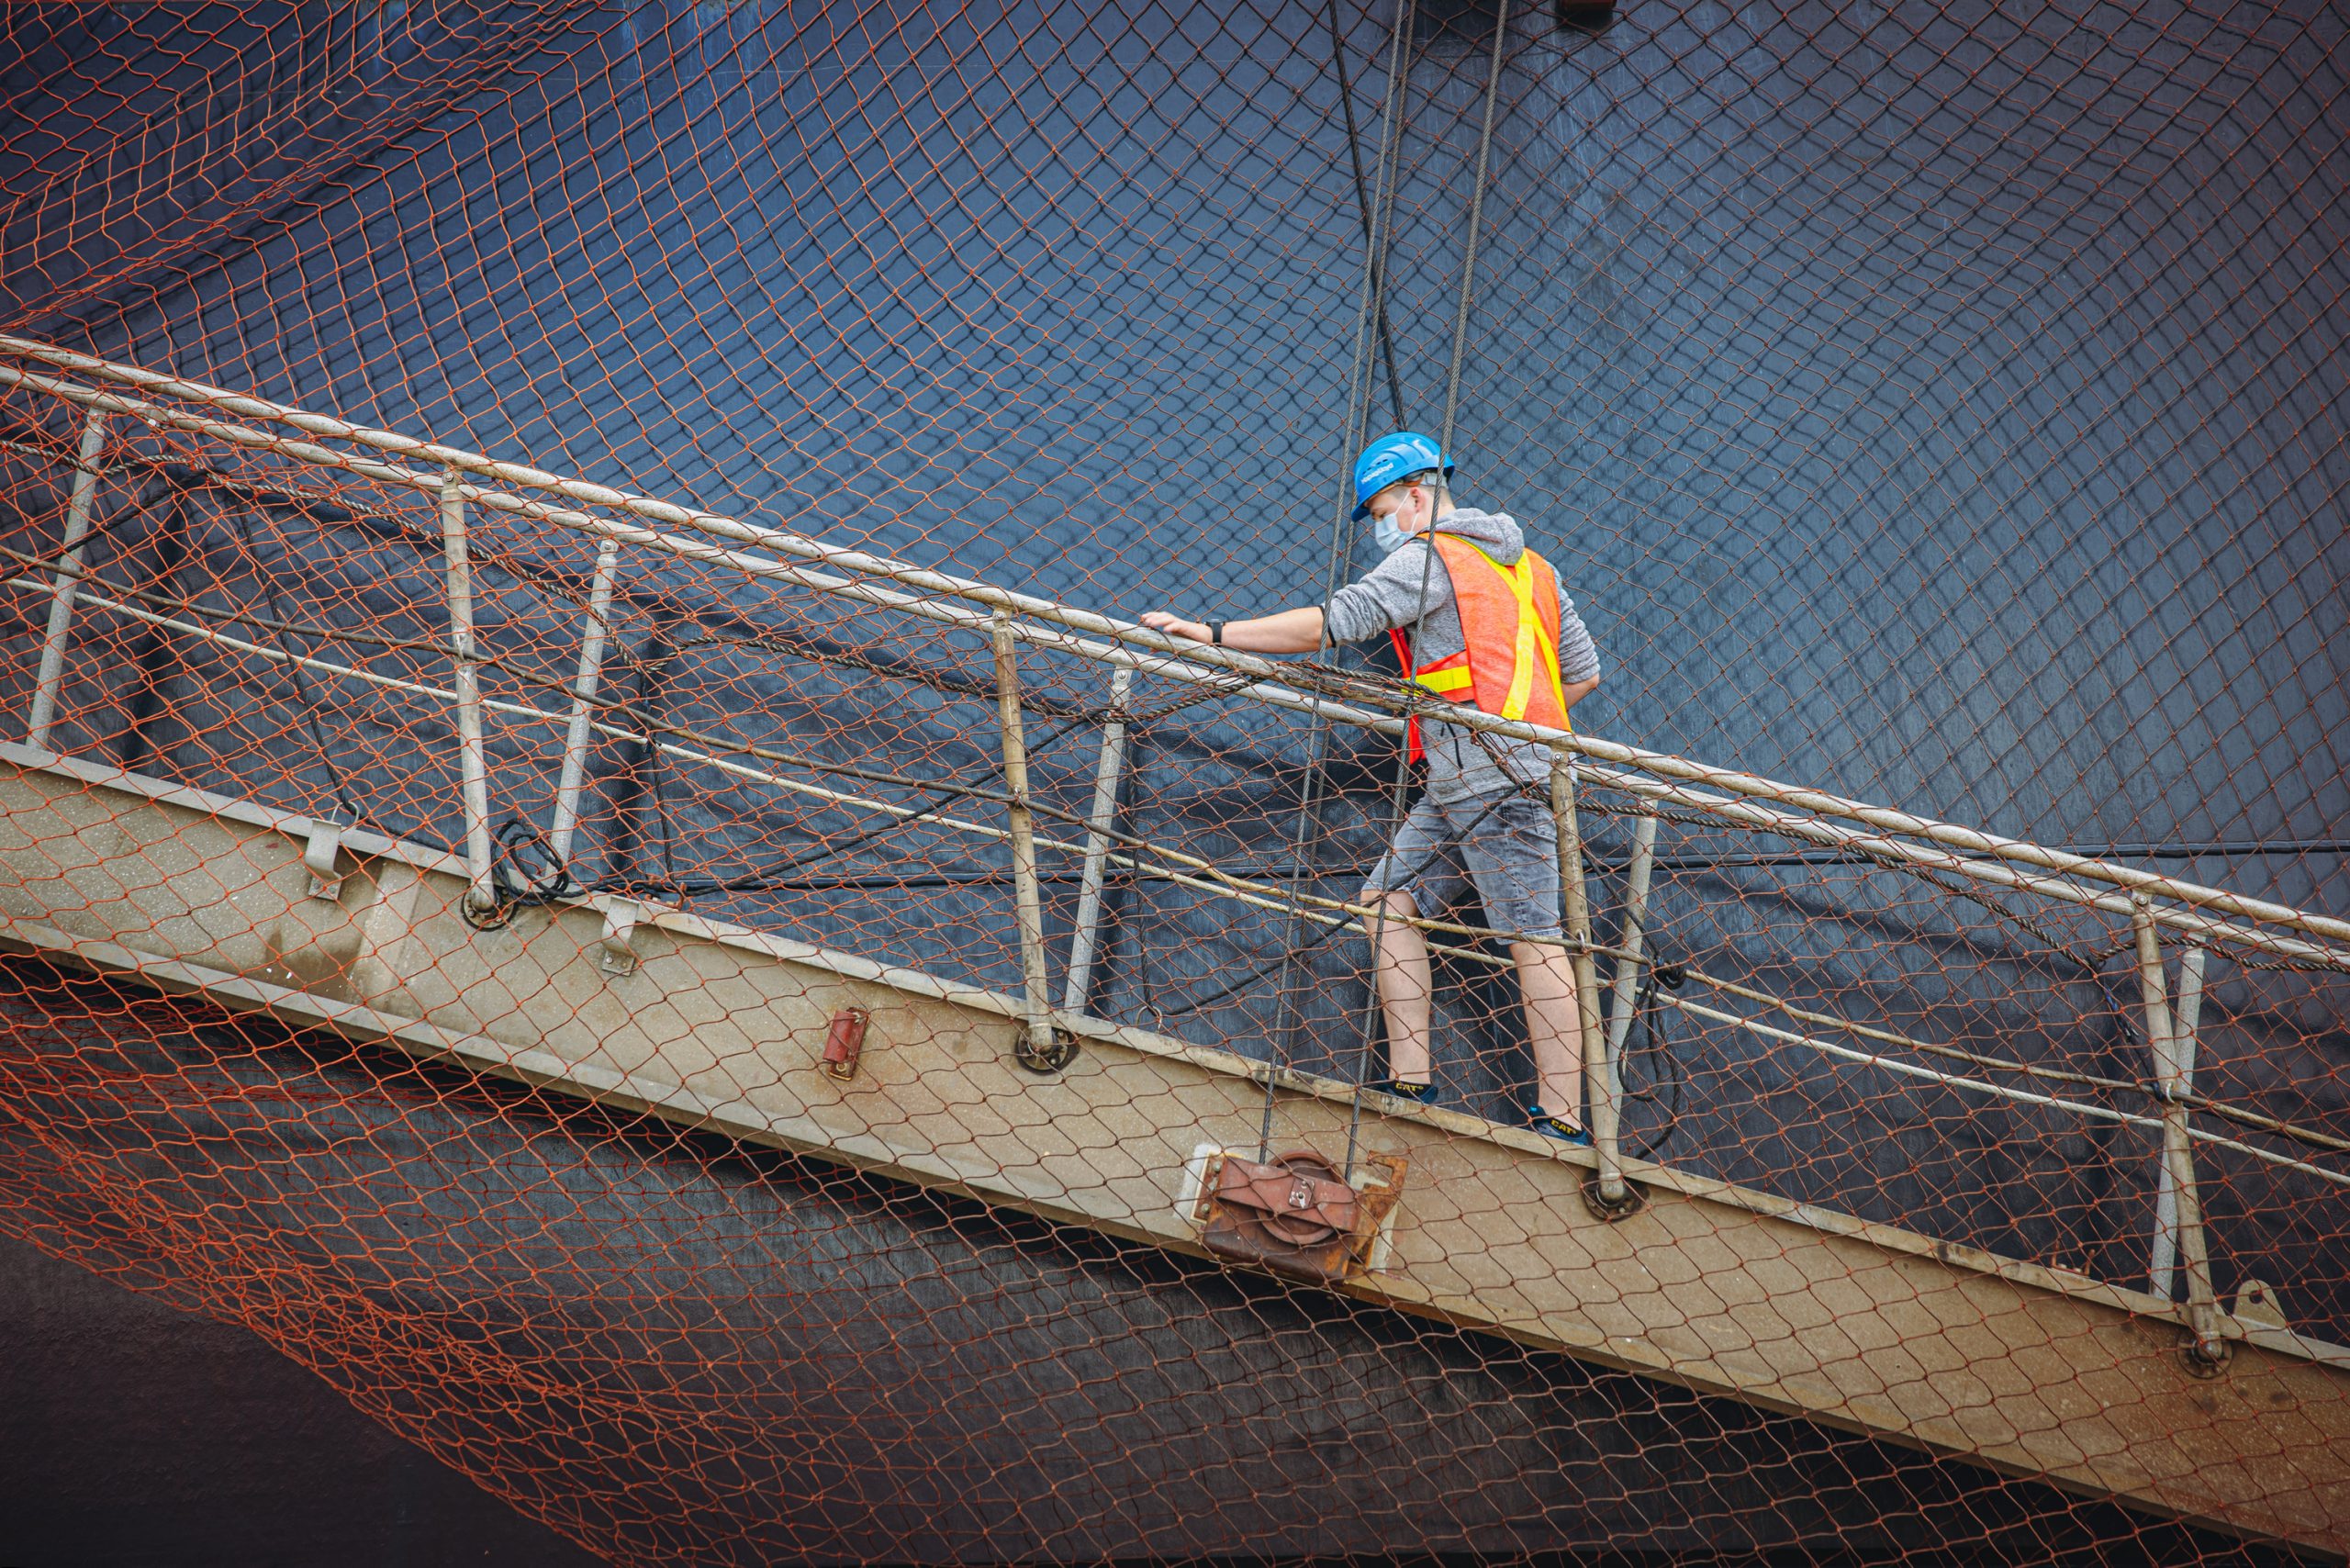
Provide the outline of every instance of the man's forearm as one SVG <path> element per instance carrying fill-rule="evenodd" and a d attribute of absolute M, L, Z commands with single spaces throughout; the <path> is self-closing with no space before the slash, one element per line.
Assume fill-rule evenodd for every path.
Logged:
<path fill-rule="evenodd" d="M 1270 616 L 1225 622 L 1221 645 L 1241 651 L 1266 654 L 1290 654 L 1317 651 L 1324 646 L 1324 610 L 1318 605 L 1287 610 Z M 1202 643 L 1211 642 L 1212 628 L 1208 622 L 1189 621 L 1159 611 L 1144 616 L 1144 623 L 1169 634 Z"/>
<path fill-rule="evenodd" d="M 1224 644 L 1249 652 L 1281 654 L 1317 651 L 1324 645 L 1324 610 L 1319 606 L 1286 610 L 1268 617 L 1228 622 L 1224 631 Z"/>

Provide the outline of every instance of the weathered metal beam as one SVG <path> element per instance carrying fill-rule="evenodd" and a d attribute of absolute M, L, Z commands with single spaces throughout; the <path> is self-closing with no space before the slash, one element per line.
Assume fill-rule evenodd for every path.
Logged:
<path fill-rule="evenodd" d="M 568 868 L 579 816 L 604 653 L 610 632 L 610 610 L 615 587 L 617 543 L 608 539 L 599 542 L 581 633 L 581 650 L 574 689 L 574 700 L 566 730 L 548 844 L 557 864 Z"/>
<path fill-rule="evenodd" d="M 2219 1314 L 2183 1103 L 2177 1097 L 2179 1089 L 2175 1015 L 2171 1008 L 2156 929 L 2144 893 L 2134 894 L 2133 936 L 2139 964 L 2150 1051 L 2164 1096 L 2163 1159 L 2166 1179 L 2161 1185 L 2170 1197 L 2175 1215 L 2177 1247 L 2185 1264 L 2188 1314 L 2195 1329 L 2194 1356 L 2209 1366 L 2223 1361 L 2229 1350 L 2218 1326 Z"/>
<path fill-rule="evenodd" d="M 491 885 L 493 848 L 489 818 L 486 744 L 474 623 L 472 577 L 467 550 L 465 510 L 454 469 L 446 474 L 439 499 L 456 717 L 460 746 L 461 796 L 469 863 L 469 902 L 477 912 L 493 908 L 497 898 Z"/>
<path fill-rule="evenodd" d="M 1621 1097 L 1621 1059 L 1637 1006 L 1659 818 L 1646 812 L 1636 819 L 1633 847 L 1628 871 L 1624 922 L 1617 942 L 1619 954 L 1614 975 L 1613 1005 L 1607 1026 L 1607 1058 L 1613 1092 Z"/>
<path fill-rule="evenodd" d="M 1119 790 L 1127 731 L 1126 714 L 1132 690 L 1132 670 L 1119 666 L 1112 671 L 1108 709 L 1098 763 L 1064 988 L 1063 1010 L 1073 1013 L 1083 1011 L 1091 993 L 1092 971 L 1097 952 L 1106 868 L 1117 812 Z"/>
<path fill-rule="evenodd" d="M 999 707 L 1000 748 L 1007 806 L 1008 844 L 1014 890 L 1014 924 L 1027 1016 L 1014 1058 L 1032 1070 L 1049 1073 L 1066 1066 L 1069 1052 L 1054 1033 L 1044 934 L 1041 892 L 1025 750 L 1016 649 L 1008 616 L 997 615 L 991 638 Z"/>
<path fill-rule="evenodd" d="M 2154 1229 L 2150 1253 L 2149 1291 L 2165 1300 L 2175 1297 L 2174 1273 L 2180 1234 L 2178 1169 L 2181 1162 L 2192 1170 L 2191 1137 L 2184 1096 L 2192 1091 L 2197 1054 L 2200 1004 L 2208 949 L 2190 942 L 2183 958 L 2176 1005 L 2172 1011 L 2170 1049 L 2156 1052 L 2156 1081 L 2164 1094 L 2164 1148 L 2158 1169 Z M 2180 1159 L 2174 1159 L 2172 1145 L 2179 1146 Z"/>
<path fill-rule="evenodd" d="M 1561 880 L 1562 924 L 1572 947 L 1572 958 L 1588 1129 L 1597 1163 L 1594 1194 L 1596 1209 L 1611 1218 L 1630 1213 L 1639 1200 L 1625 1182 L 1620 1149 L 1620 1105 L 1614 1074 L 1610 1071 L 1598 992 L 1589 901 L 1574 791 L 1574 760 L 1561 748 L 1552 754 L 1550 785 Z"/>
<path fill-rule="evenodd" d="M 652 905 L 634 911 L 632 972 L 603 967 L 609 900 L 587 897 L 520 912 L 505 930 L 476 932 L 461 916 L 472 868 L 463 857 L 352 830 L 341 834 L 339 898 L 310 898 L 309 820 L 12 745 L 0 747 L 0 938 L 68 961 L 574 1093 L 610 1100 L 756 1143 L 796 1149 L 1187 1254 L 1201 1255 L 1185 1170 L 1202 1147 L 1252 1149 L 1268 1072 L 1295 1143 L 1335 1154 L 1348 1139 L 1349 1089 L 1169 1037 L 1060 1013 L 1052 1021 L 1087 1048 L 1057 1078 L 1020 1071 L 1012 1055 L 1031 1022 L 1029 1002 Z M 2220 1313 L 2213 1323 L 2233 1354 L 2217 1377 L 2182 1356 L 2188 1311 L 2148 1294 L 1627 1159 L 1647 1204 L 1613 1225 L 1590 1215 L 1578 1196 L 1594 1156 L 1447 1110 L 1363 1104 L 1365 1150 L 1404 1157 L 1411 1173 L 1379 1265 L 1343 1288 L 1358 1297 L 2224 1528 L 2336 1550 L 2350 1537 L 2350 1350 Z M 862 1007 L 871 1019 L 854 1080 L 827 1074 L 822 1055 L 832 1015 Z"/>
<path fill-rule="evenodd" d="M 76 600 L 77 577 L 95 502 L 106 436 L 106 414 L 93 408 L 84 419 L 73 476 L 70 485 L 62 537 L 57 556 L 59 566 L 47 620 L 28 722 L 28 744 L 36 748 L 47 748 L 59 703 L 73 612 Z"/>

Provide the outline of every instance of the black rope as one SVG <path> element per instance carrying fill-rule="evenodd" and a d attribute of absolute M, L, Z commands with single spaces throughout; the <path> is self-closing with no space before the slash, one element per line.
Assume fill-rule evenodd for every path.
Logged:
<path fill-rule="evenodd" d="M 794 873 L 837 857 L 934 816 L 949 806 L 970 798 L 972 791 L 963 786 L 934 787 L 926 801 L 906 816 L 892 818 L 843 840 L 829 841 L 779 863 L 740 878 L 689 882 L 673 876 L 660 883 L 639 881 L 624 886 L 600 886 L 597 890 L 637 892 L 674 891 L 681 895 L 805 890 L 786 879 Z M 1032 752 L 1042 752 L 1086 720 L 1075 718 L 1066 720 L 1030 745 Z M 669 832 L 666 804 L 655 792 L 655 803 L 666 842 Z"/>
<path fill-rule="evenodd" d="M 301 665 L 290 662 L 286 667 L 300 707 L 301 719 L 343 823 L 359 826 L 364 821 L 348 789 L 341 768 L 335 763 L 318 722 L 318 708 Z M 226 508 L 239 537 L 253 565 L 274 619 L 291 624 L 279 598 L 274 574 L 260 564 L 258 547 L 240 509 Z M 292 554 L 280 541 L 280 559 L 289 559 Z"/>
<path fill-rule="evenodd" d="M 1162 1006 L 1156 999 L 1146 979 L 1141 990 L 1143 1004 L 1162 1025 L 1167 1018 L 1193 1013 L 1226 1000 L 1320 946 L 1348 927 L 1335 924 L 1322 926 L 1315 935 L 1301 941 L 1284 939 L 1281 951 L 1237 980 L 1205 995 L 1192 998 L 1171 1006 Z"/>

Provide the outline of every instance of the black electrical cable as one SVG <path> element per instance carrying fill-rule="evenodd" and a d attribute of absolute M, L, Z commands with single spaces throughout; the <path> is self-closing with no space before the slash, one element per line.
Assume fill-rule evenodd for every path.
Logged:
<path fill-rule="evenodd" d="M 1205 995 L 1191 998 L 1172 1006 L 1164 1006 L 1157 1002 L 1147 983 L 1143 988 L 1143 1005 L 1163 1024 L 1165 1019 L 1193 1013 L 1224 1001 L 1271 975 L 1277 969 L 1322 946 L 1347 927 L 1339 925 L 1325 925 L 1315 935 L 1301 941 L 1284 940 L 1281 951 L 1239 979 Z"/>
<path fill-rule="evenodd" d="M 918 823 L 969 795 L 969 790 L 958 787 L 931 793 L 930 800 L 908 815 L 890 819 L 840 841 L 829 841 L 809 851 L 743 878 L 688 883 L 675 879 L 661 884 L 637 882 L 626 888 L 604 887 L 597 890 L 639 892 L 666 890 L 697 895 L 725 892 L 755 892 L 802 890 L 782 878 L 849 853 L 871 842 Z M 1030 750 L 1041 753 L 1086 720 L 1068 719 L 1031 745 Z M 660 814 L 666 841 L 668 831 L 666 803 L 655 795 L 655 809 Z"/>
<path fill-rule="evenodd" d="M 1635 1143 L 1633 1157 L 1648 1160 L 1662 1151 L 1676 1135 L 1687 1069 L 1675 1053 L 1665 1025 L 1665 1008 L 1656 1000 L 1659 988 L 1677 993 L 1685 982 L 1685 972 L 1681 965 L 1651 961 L 1645 965 L 1635 993 L 1632 1023 L 1617 1069 L 1627 1102 L 1663 1104 L 1662 1125 Z M 1649 1063 L 1650 1084 L 1635 1088 L 1636 1068 Z"/>
<path fill-rule="evenodd" d="M 928 801 L 910 815 L 894 818 L 841 841 L 832 842 L 744 878 L 689 883 L 675 877 L 673 868 L 665 883 L 636 882 L 626 888 L 607 888 L 599 890 L 655 891 L 666 888 L 682 894 L 797 890 L 786 879 L 792 873 L 834 858 L 928 818 L 976 792 L 964 786 L 930 786 Z M 1231 694 L 1248 683 L 1246 677 L 1235 677 L 1186 693 L 1154 708 L 1136 711 L 1125 716 L 1130 732 L 1205 701 Z M 1062 717 L 1053 729 L 1031 744 L 1031 750 L 1042 753 L 1081 724 L 1106 722 L 1110 713 L 1105 710 L 1080 710 Z M 680 642 L 670 655 L 692 646 L 722 645 L 766 647 L 757 635 L 738 638 L 711 633 Z M 666 848 L 670 837 L 670 824 L 656 775 L 653 795 Z M 889 781 L 920 786 L 920 781 L 893 778 Z"/>
<path fill-rule="evenodd" d="M 520 818 L 508 818 L 494 834 L 491 888 L 493 900 L 487 910 L 477 910 L 469 900 L 459 901 L 460 915 L 476 930 L 493 930 L 506 927 L 518 909 L 548 905 L 586 892 L 533 825 Z"/>

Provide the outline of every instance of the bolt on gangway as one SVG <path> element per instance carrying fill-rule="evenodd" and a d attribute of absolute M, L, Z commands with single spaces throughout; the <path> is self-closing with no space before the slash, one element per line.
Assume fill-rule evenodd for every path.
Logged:
<path fill-rule="evenodd" d="M 0 337 L 0 396 L 20 418 L 0 457 L 67 474 L 59 534 L 12 557 L 7 589 L 41 630 L 18 742 L 0 743 L 0 934 L 17 950 L 834 1161 L 1181 1253 L 1237 1260 L 1353 1296 L 2242 1532 L 2338 1551 L 2350 1537 L 2350 1350 L 2287 1327 L 2265 1286 L 2218 1295 L 2197 1153 L 2218 1148 L 2345 1196 L 2350 1140 L 2195 1092 L 2203 976 L 2211 955 L 2350 975 L 2350 920 L 1662 753 L 1465 711 L 1391 680 L 1181 643 L 1108 616 L 781 530 L 15 338 Z M 1127 832 L 1116 809 L 1133 692 L 1146 679 L 1393 736 L 1416 714 L 1547 746 L 1594 1143 L 1588 1149 L 1085 1012 L 1108 877 L 1138 875 L 1327 928 L 1355 927 L 1368 909 Z M 2156 1203 L 2143 1285 L 1983 1250 L 1633 1156 L 1623 1145 L 1620 1065 L 1640 975 L 1658 823 L 1668 812 L 1856 857 L 1940 891 L 2020 897 L 2127 923 L 2147 1071 L 2137 1081 L 2053 1069 L 1848 1019 L 1698 969 L 1657 1003 L 1767 1042 L 1944 1089 L 2152 1135 Z M 1020 983 L 1010 992 L 568 877 L 599 743 L 1005 853 Z M 606 681 L 617 586 L 633 561 L 685 566 L 757 592 L 830 602 L 974 640 L 995 711 L 993 778 L 915 778 L 666 717 Z M 453 850 L 211 779 L 166 777 L 70 741 L 76 631 L 93 617 L 406 703 L 411 741 L 453 763 Z M 397 518 L 437 565 L 442 628 L 427 637 L 226 609 L 94 567 L 103 480 L 176 465 L 254 495 L 322 498 Z M 492 695 L 484 675 L 516 676 L 476 614 L 485 521 L 588 551 L 567 667 L 538 702 Z M 1088 809 L 1055 809 L 1029 784 L 1024 655 L 1107 668 L 1109 698 Z M 554 763 L 542 876 L 521 879 L 493 820 L 497 724 L 542 733 Z M 1636 819 L 1619 937 L 1595 937 L 1579 808 L 1605 790 Z M 1045 856 L 1076 862 L 1080 891 L 1057 1002 L 1040 883 Z M 1432 917 L 1416 923 L 1466 962 L 1497 962 L 1472 942 L 1505 934 Z M 381 668 L 388 653 L 447 671 Z"/>

